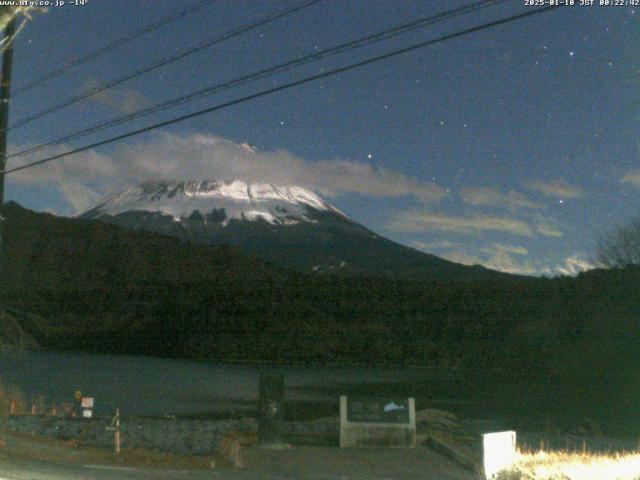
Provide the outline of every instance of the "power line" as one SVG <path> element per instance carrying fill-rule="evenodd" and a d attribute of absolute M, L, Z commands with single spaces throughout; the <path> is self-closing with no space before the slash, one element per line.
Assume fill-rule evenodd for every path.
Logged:
<path fill-rule="evenodd" d="M 271 67 L 196 91 L 196 92 L 167 101 L 118 117 L 97 125 L 76 131 L 53 140 L 10 154 L 7 158 L 15 157 L 37 152 L 51 146 L 56 145 L 134 120 L 148 115 L 223 91 L 243 85 L 250 82 L 289 70 L 295 67 L 314 62 L 403 34 L 432 24 L 494 5 L 507 2 L 512 0 L 483 0 L 478 2 L 410 22 L 364 37 Z"/>
<path fill-rule="evenodd" d="M 167 57 L 149 66 L 117 78 L 111 81 L 90 89 L 63 102 L 40 112 L 24 118 L 9 126 L 9 130 L 21 127 L 28 124 L 49 114 L 76 103 L 132 79 L 155 70 L 161 67 L 177 61 L 183 58 L 247 32 L 274 21 L 309 7 L 324 0 L 306 0 L 292 7 L 287 8 L 279 12 L 267 15 L 258 21 L 241 27 L 224 34 L 220 36 L 216 36 L 191 48 L 185 49 L 169 57 Z"/>
<path fill-rule="evenodd" d="M 196 4 L 173 13 L 136 31 L 119 38 L 108 44 L 94 50 L 66 63 L 62 66 L 47 73 L 28 84 L 16 90 L 13 97 L 31 89 L 64 73 L 69 69 L 76 67 L 94 59 L 120 46 L 130 42 L 157 29 L 197 11 L 219 0 L 199 0 Z"/>
<path fill-rule="evenodd" d="M 60 154 L 52 156 L 14 168 L 0 171 L 0 175 L 5 175 L 30 168 L 94 148 L 112 143 L 193 118 L 275 93 L 308 83 L 343 73 L 425 47 L 484 30 L 546 12 L 559 7 L 555 6 L 547 6 L 480 25 L 434 39 L 422 42 L 383 54 L 355 63 L 288 83 L 253 94 L 181 116 L 104 140 Z"/>

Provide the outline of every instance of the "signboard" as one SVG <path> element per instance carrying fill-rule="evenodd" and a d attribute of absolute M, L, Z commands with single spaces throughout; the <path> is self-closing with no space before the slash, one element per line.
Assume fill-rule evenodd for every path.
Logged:
<path fill-rule="evenodd" d="M 399 398 L 395 397 L 383 398 L 350 398 L 341 395 L 340 402 L 341 421 L 340 436 L 340 447 L 390 446 L 414 447 L 416 433 L 415 402 L 413 398 Z"/>
<path fill-rule="evenodd" d="M 84 418 L 92 418 L 92 410 L 89 410 L 85 409 L 84 411 L 83 409 L 82 416 Z"/>
<path fill-rule="evenodd" d="M 74 397 L 76 401 L 80 401 L 82 397 L 82 394 L 80 390 L 76 390 L 74 396 Z"/>
<path fill-rule="evenodd" d="M 394 423 L 406 424 L 410 423 L 409 406 L 409 399 L 388 399 L 384 400 L 360 399 L 354 399 L 348 398 L 347 403 L 347 420 L 351 423 Z"/>
<path fill-rule="evenodd" d="M 516 458 L 516 431 L 505 431 L 499 432 L 483 434 L 483 456 L 485 475 L 488 480 L 494 478 L 501 470 L 508 469 L 514 462 Z"/>
<path fill-rule="evenodd" d="M 84 409 L 92 409 L 94 405 L 94 397 L 82 397 L 81 400 L 81 407 Z"/>

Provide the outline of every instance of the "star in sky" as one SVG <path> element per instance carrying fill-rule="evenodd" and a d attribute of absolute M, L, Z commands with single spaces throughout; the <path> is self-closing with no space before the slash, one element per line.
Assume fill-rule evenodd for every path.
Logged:
<path fill-rule="evenodd" d="M 331 158 L 367 163 L 369 175 L 389 181 L 382 170 L 396 172 L 399 179 L 410 178 L 414 187 L 430 181 L 452 192 L 482 187 L 507 201 L 506 191 L 524 195 L 526 180 L 563 181 L 586 191 L 578 201 L 528 191 L 533 207 L 507 212 L 502 204 L 469 207 L 457 196 L 425 205 L 420 195 L 377 194 L 363 203 L 360 184 L 330 199 L 335 205 L 374 230 L 384 231 L 391 239 L 406 244 L 416 241 L 426 243 L 445 233 L 469 254 L 494 241 L 526 247 L 533 260 L 549 266 L 591 248 L 592 219 L 604 220 L 602 229 L 619 224 L 640 207 L 640 196 L 634 183 L 620 182 L 624 174 L 637 169 L 637 138 L 629 134 L 637 124 L 636 115 L 623 115 L 639 94 L 624 84 L 633 68 L 634 46 L 629 40 L 637 32 L 637 8 L 556 9 L 553 13 L 467 36 L 461 49 L 461 38 L 305 86 L 175 125 L 171 131 L 181 138 L 197 133 L 256 144 L 265 152 L 290 151 L 310 165 Z M 394 8 L 398 15 L 385 15 L 384 2 L 345 0 L 348 5 L 338 16 L 331 1 L 232 40 L 233 44 L 191 57 L 122 86 L 121 97 L 138 92 L 151 105 L 183 92 L 195 91 L 222 78 L 231 78 L 403 23 L 407 16 L 435 14 L 445 9 L 444 2 L 421 1 Z M 152 9 L 144 2 L 132 2 L 129 21 L 120 23 L 121 9 L 102 1 L 82 12 L 58 8 L 30 23 L 18 39 L 14 69 L 16 87 L 110 40 L 131 32 L 174 11 L 176 2 L 158 0 Z M 230 21 L 249 21 L 243 2 L 224 2 L 224 6 L 166 27 L 165 35 L 156 35 L 157 44 L 145 37 L 38 90 L 16 98 L 10 115 L 19 120 L 51 104 L 51 97 L 63 97 L 95 78 L 107 81 L 119 75 L 112 67 L 128 72 L 176 50 L 175 37 L 188 46 L 197 44 Z M 15 179 L 8 182 L 7 197 L 28 207 L 72 214 L 79 200 L 75 190 L 62 190 L 58 185 L 74 185 L 106 190 L 121 179 L 80 173 L 62 166 L 59 180 L 34 170 L 34 186 Z M 49 121 L 11 134 L 13 144 L 36 144 L 60 136 L 66 125 L 92 123 L 115 114 L 116 107 L 87 101 L 83 108 L 61 111 L 59 121 Z M 536 224 L 546 207 L 559 206 L 557 223 L 564 236 L 481 229 L 471 233 L 463 226 L 488 217 Z M 410 231 L 388 229 L 398 211 L 437 212 L 443 220 L 440 230 L 418 227 Z M 366 53 L 346 53 L 340 60 L 345 65 L 385 51 L 389 44 L 370 45 Z M 333 68 L 334 64 L 323 61 L 303 71 L 291 71 L 291 80 Z M 416 32 L 396 40 L 399 46 L 409 45 L 436 32 Z M 276 2 L 258 2 L 256 17 L 279 10 Z M 201 98 L 187 108 L 195 110 L 217 103 L 213 98 Z M 92 32 L 85 42 L 77 42 L 78 30 L 64 27 L 83 23 L 82 32 Z M 42 50 L 51 37 L 60 38 L 64 47 Z M 445 247 L 428 251 L 443 256 L 452 253 Z M 102 158 L 113 154 L 107 145 L 97 152 Z M 457 231 L 444 230 L 456 222 L 464 222 Z M 118 148 L 136 148 L 134 139 Z M 509 2 L 515 14 L 522 2 Z M 461 217 L 462 207 L 469 211 L 470 218 Z M 162 136 L 145 139 L 153 145 Z M 614 201 L 627 195 L 624 206 Z M 113 32 L 105 32 L 105 24 L 115 27 Z M 469 24 L 482 20 L 470 15 Z M 596 157 L 604 160 L 593 169 Z M 457 25 L 446 24 L 452 33 Z"/>

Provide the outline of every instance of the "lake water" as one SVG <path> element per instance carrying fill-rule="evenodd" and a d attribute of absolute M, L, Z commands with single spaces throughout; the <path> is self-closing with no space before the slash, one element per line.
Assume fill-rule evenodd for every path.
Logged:
<path fill-rule="evenodd" d="M 321 402 L 337 406 L 339 394 L 373 386 L 375 392 L 415 394 L 412 386 L 416 386 L 416 392 L 443 390 L 442 386 L 453 381 L 451 372 L 443 373 L 442 369 L 414 368 L 326 368 L 240 365 L 234 364 L 209 363 L 135 356 L 39 352 L 0 352 L 0 383 L 17 387 L 30 399 L 42 394 L 48 402 L 60 403 L 73 400 L 74 392 L 79 389 L 84 396 L 91 396 L 96 398 L 96 415 L 107 415 L 119 407 L 124 414 L 152 416 L 165 415 L 204 415 L 230 411 L 237 412 L 255 410 L 258 396 L 259 373 L 266 370 L 282 371 L 285 375 L 286 399 L 292 401 Z"/>

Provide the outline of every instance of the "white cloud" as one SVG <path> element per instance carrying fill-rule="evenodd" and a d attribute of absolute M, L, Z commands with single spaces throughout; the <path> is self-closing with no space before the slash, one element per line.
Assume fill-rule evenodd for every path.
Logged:
<path fill-rule="evenodd" d="M 464 202 L 474 206 L 489 206 L 507 208 L 514 210 L 521 208 L 532 209 L 539 209 L 544 207 L 532 201 L 523 193 L 511 190 L 506 194 L 502 193 L 499 189 L 491 187 L 468 187 L 461 190 L 461 197 Z"/>
<path fill-rule="evenodd" d="M 419 250 L 427 252 L 434 250 L 441 249 L 451 248 L 457 245 L 453 242 L 446 240 L 431 242 L 423 242 L 419 240 L 414 240 L 410 242 L 410 245 Z"/>
<path fill-rule="evenodd" d="M 467 252 L 454 250 L 454 251 L 447 252 L 441 255 L 441 257 L 453 262 L 459 263 L 465 265 L 481 265 L 488 266 L 485 263 L 485 259 L 480 257 L 481 256 L 471 254 Z"/>
<path fill-rule="evenodd" d="M 535 227 L 536 231 L 542 235 L 548 237 L 553 237 L 558 238 L 564 235 L 560 228 L 554 225 L 545 219 L 539 219 Z"/>
<path fill-rule="evenodd" d="M 581 188 L 571 185 L 561 178 L 556 180 L 546 181 L 537 181 L 529 182 L 525 184 L 526 187 L 543 195 L 548 197 L 563 198 L 581 198 L 586 194 Z"/>
<path fill-rule="evenodd" d="M 450 216 L 436 213 L 411 211 L 396 212 L 395 218 L 388 225 L 388 229 L 404 232 L 420 232 L 436 230 L 466 234 L 476 234 L 488 231 L 494 231 L 529 237 L 533 236 L 533 230 L 530 225 L 520 220 L 508 217 L 482 215 L 464 216 Z"/>
<path fill-rule="evenodd" d="M 212 178 L 224 180 L 242 179 L 258 182 L 301 185 L 319 191 L 325 195 L 334 196 L 346 193 L 357 193 L 378 197 L 412 195 L 424 200 L 434 200 L 444 196 L 445 192 L 434 183 L 421 183 L 397 172 L 376 168 L 368 164 L 340 159 L 308 161 L 282 150 L 271 152 L 255 151 L 220 137 L 200 134 L 181 136 L 164 133 L 156 136 L 152 142 L 134 145 L 118 155 L 118 164 L 127 166 L 128 176 L 135 180 L 178 178 L 187 179 Z"/>
<path fill-rule="evenodd" d="M 581 272 L 589 270 L 595 268 L 595 265 L 589 261 L 585 259 L 583 254 L 575 254 L 565 259 L 563 264 L 557 265 L 556 264 L 555 271 L 563 275 L 574 276 Z"/>
<path fill-rule="evenodd" d="M 398 172 L 374 167 L 369 164 L 338 159 L 308 161 L 283 150 L 271 152 L 261 152 L 217 136 L 205 134 L 180 135 L 169 133 L 159 133 L 152 136 L 150 140 L 129 145 L 120 145 L 110 154 L 100 154 L 93 151 L 85 152 L 12 174 L 8 177 L 9 181 L 25 184 L 45 184 L 56 186 L 70 204 L 78 204 L 77 192 L 83 187 L 101 193 L 114 186 L 118 188 L 143 181 L 170 179 L 206 179 L 231 180 L 240 178 L 249 181 L 286 185 L 290 184 L 304 186 L 329 196 L 335 196 L 348 193 L 356 193 L 376 197 L 389 197 L 409 195 L 425 201 L 434 201 L 446 195 L 443 189 L 433 183 L 418 181 Z M 11 159 L 10 168 L 36 160 L 33 156 Z M 73 194 L 69 188 L 61 185 L 80 185 Z M 66 147 L 56 147 L 50 154 L 66 151 Z"/>
<path fill-rule="evenodd" d="M 65 199 L 72 209 L 73 213 L 85 211 L 95 205 L 101 196 L 91 189 L 80 184 L 75 183 L 73 184 L 65 184 L 60 185 L 60 190 Z"/>
<path fill-rule="evenodd" d="M 594 265 L 585 259 L 583 254 L 577 253 L 566 258 L 560 263 L 553 265 L 546 264 L 542 261 L 534 261 L 529 258 L 527 248 L 510 245 L 494 244 L 470 252 L 457 250 L 448 252 L 442 255 L 445 259 L 467 265 L 481 265 L 491 269 L 514 274 L 541 276 L 568 275 L 574 276 L 581 272 L 594 268 Z"/>
<path fill-rule="evenodd" d="M 625 174 L 622 179 L 622 183 L 628 183 L 633 185 L 637 187 L 640 187 L 640 170 L 634 170 L 636 171 L 631 171 Z"/>
<path fill-rule="evenodd" d="M 101 105 L 109 107 L 119 113 L 128 114 L 144 109 L 150 105 L 149 101 L 137 90 L 128 88 L 123 88 L 113 87 L 96 93 L 87 98 L 87 101 L 94 102 Z M 99 88 L 100 84 L 97 80 L 90 80 L 85 85 L 84 91 L 88 91 Z"/>
<path fill-rule="evenodd" d="M 454 251 L 446 253 L 442 255 L 445 259 L 467 265 L 481 265 L 487 268 L 508 273 L 523 275 L 548 275 L 552 274 L 552 270 L 548 267 L 531 261 L 527 259 L 515 258 L 507 250 L 499 248 L 482 248 L 483 252 L 476 254 L 472 254 L 461 251 Z M 515 254 L 524 256 L 526 254 Z"/>
<path fill-rule="evenodd" d="M 511 245 L 494 243 L 491 247 L 485 247 L 480 249 L 481 252 L 492 254 L 496 252 L 503 252 L 508 254 L 521 255 L 528 255 L 529 253 L 528 249 L 524 247 L 520 246 Z"/>
<path fill-rule="evenodd" d="M 63 201 L 50 205 L 46 211 L 59 215 L 74 214 L 84 211 L 96 203 L 104 194 L 106 190 L 95 188 L 94 183 L 96 177 L 111 178 L 115 171 L 108 157 L 91 152 L 82 152 L 72 159 L 63 159 L 12 173 L 7 176 L 7 183 L 16 184 L 22 189 L 26 186 L 33 186 L 44 187 L 55 190 L 59 193 Z M 34 157 L 23 157 L 16 159 L 9 159 L 7 168 L 14 168 L 33 161 Z M 61 153 L 65 150 L 63 146 L 54 149 L 52 154 Z"/>

